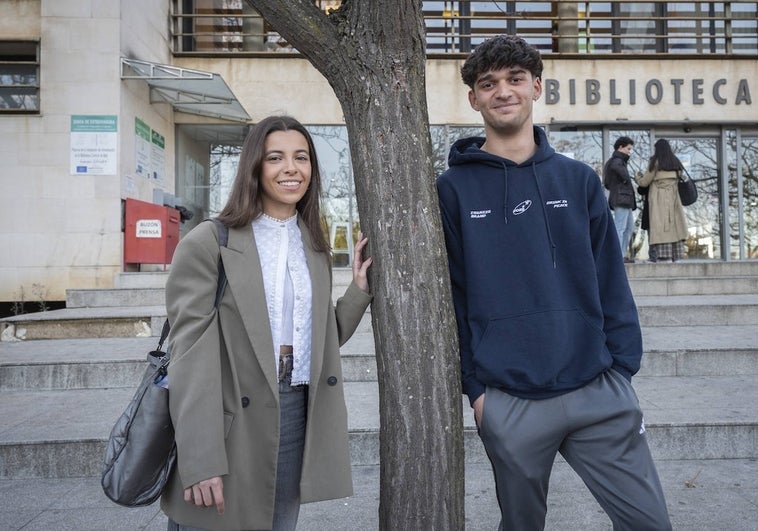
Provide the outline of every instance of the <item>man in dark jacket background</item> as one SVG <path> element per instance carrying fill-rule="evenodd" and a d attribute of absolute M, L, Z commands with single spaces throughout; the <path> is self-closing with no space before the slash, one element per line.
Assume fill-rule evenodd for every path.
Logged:
<path fill-rule="evenodd" d="M 634 142 L 630 137 L 620 136 L 614 144 L 614 152 L 604 167 L 604 186 L 609 192 L 608 202 L 613 211 L 613 215 L 622 254 L 625 262 L 634 262 L 633 256 L 626 258 L 634 227 L 634 218 L 633 211 L 637 208 L 634 188 L 627 166 Z"/>
<path fill-rule="evenodd" d="M 451 149 L 448 169 L 437 180 L 458 330 L 463 392 L 468 396 L 483 445 L 492 464 L 501 516 L 500 529 L 528 531 L 544 529 L 550 473 L 557 453 L 561 454 L 586 484 L 618 530 L 671 530 L 665 500 L 646 438 L 642 412 L 630 381 L 641 365 L 642 339 L 637 311 L 627 279 L 615 229 L 600 179 L 588 165 L 559 154 L 550 146 L 544 130 L 533 125 L 533 105 L 541 97 L 543 64 L 538 50 L 518 37 L 499 36 L 479 44 L 460 70 L 469 89 L 469 104 L 483 116 L 486 137 L 460 138 Z"/>

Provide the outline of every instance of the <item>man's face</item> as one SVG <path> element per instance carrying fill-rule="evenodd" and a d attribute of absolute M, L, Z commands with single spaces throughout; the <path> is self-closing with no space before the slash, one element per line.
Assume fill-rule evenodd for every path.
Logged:
<path fill-rule="evenodd" d="M 496 133 L 509 134 L 514 134 L 521 131 L 525 127 L 531 129 L 532 121 L 533 103 L 540 97 L 542 89 L 540 78 L 533 78 L 530 72 L 517 65 L 509 68 L 483 73 L 475 83 L 473 89 L 469 91 L 469 102 L 473 109 L 481 113 L 487 127 Z"/>
<path fill-rule="evenodd" d="M 627 155 L 630 155 L 633 149 L 633 144 L 627 144 L 629 145 L 618 147 L 618 151 Z"/>

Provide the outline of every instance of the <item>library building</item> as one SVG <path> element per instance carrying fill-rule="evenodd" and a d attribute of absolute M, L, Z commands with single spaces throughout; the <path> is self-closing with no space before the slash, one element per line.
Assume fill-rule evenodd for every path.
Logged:
<path fill-rule="evenodd" d="M 337 267 L 349 267 L 355 235 L 359 226 L 347 134 L 340 105 L 325 78 L 245 0 L 6 0 L 0 3 L 0 190 L 0 301 L 6 316 L 12 302 L 40 300 L 53 304 L 66 300 L 66 290 L 111 288 L 118 273 L 166 270 L 178 240 L 200 221 L 219 212 L 225 202 L 234 176 L 242 142 L 250 126 L 270 114 L 290 114 L 306 125 L 314 137 L 322 170 L 324 223 Z M 483 40 L 499 34 L 519 35 L 539 48 L 544 60 L 543 95 L 535 105 L 535 123 L 545 129 L 555 150 L 590 165 L 600 174 L 618 136 L 629 136 L 636 142 L 628 163 L 631 175 L 645 171 L 656 139 L 666 138 L 698 187 L 698 201 L 685 209 L 688 231 L 686 261 L 742 261 L 758 259 L 758 2 L 628 2 L 423 1 L 427 52 L 426 75 L 431 135 L 437 171 L 444 171 L 450 145 L 458 138 L 483 133 L 481 116 L 470 108 L 459 70 L 467 55 Z M 638 217 L 631 252 L 644 261 L 649 247 Z M 340 6 L 340 1 L 313 0 L 326 13 Z"/>

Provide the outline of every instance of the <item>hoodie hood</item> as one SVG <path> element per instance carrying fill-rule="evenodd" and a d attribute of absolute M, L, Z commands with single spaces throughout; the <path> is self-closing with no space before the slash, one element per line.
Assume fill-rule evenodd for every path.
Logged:
<path fill-rule="evenodd" d="M 484 151 L 480 148 L 485 142 L 485 137 L 472 137 L 460 139 L 453 144 L 449 153 L 448 162 L 450 167 L 475 162 L 500 167 L 504 165 L 516 167 L 521 166 L 526 166 L 537 163 L 543 162 L 555 154 L 555 150 L 549 145 L 546 134 L 542 128 L 534 126 L 534 139 L 537 146 L 537 150 L 531 158 L 519 164 L 512 161 Z"/>
<path fill-rule="evenodd" d="M 549 145 L 545 132 L 541 128 L 534 126 L 533 131 L 537 149 L 533 156 L 519 164 L 499 156 L 483 151 L 480 147 L 486 142 L 484 137 L 474 137 L 461 139 L 455 142 L 451 149 L 449 157 L 449 165 L 453 167 L 476 163 L 500 169 L 503 175 L 504 188 L 503 197 L 503 218 L 505 223 L 509 223 L 508 195 L 509 197 L 509 171 L 516 172 L 523 168 L 528 170 L 534 180 L 539 197 L 544 219 L 544 225 L 550 252 L 554 268 L 556 257 L 556 245 L 551 231 L 537 169 L 538 164 L 547 160 L 555 154 L 555 150 Z"/>

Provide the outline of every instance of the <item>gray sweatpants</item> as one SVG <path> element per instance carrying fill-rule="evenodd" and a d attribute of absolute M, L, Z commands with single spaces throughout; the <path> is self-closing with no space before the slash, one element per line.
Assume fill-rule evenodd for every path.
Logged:
<path fill-rule="evenodd" d="M 517 398 L 493 388 L 487 388 L 479 433 L 493 468 L 502 518 L 499 530 L 527 531 L 544 529 L 549 478 L 556 454 L 560 453 L 579 475 L 610 518 L 616 531 L 671 530 L 671 525 L 659 479 L 647 444 L 642 415 L 637 397 L 630 383 L 615 371 L 611 370 L 601 375 L 584 387 L 561 396 L 543 400 L 532 400 Z"/>

